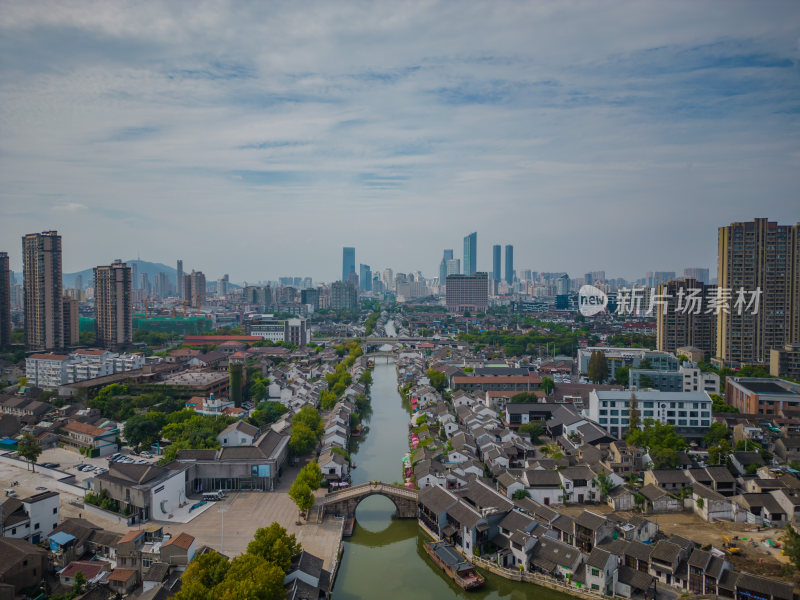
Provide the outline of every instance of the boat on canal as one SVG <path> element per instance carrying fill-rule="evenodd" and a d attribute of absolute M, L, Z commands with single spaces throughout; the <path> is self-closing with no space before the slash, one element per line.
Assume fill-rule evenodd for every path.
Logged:
<path fill-rule="evenodd" d="M 463 558 L 451 545 L 446 542 L 441 541 L 439 542 L 425 542 L 425 548 L 426 552 L 437 565 L 458 585 L 465 590 L 470 590 L 475 589 L 483 585 L 485 580 L 476 572 L 474 566 Z"/>

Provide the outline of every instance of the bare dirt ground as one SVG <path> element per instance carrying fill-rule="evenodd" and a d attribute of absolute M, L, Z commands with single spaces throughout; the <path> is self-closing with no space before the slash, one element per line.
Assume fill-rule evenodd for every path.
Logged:
<path fill-rule="evenodd" d="M 741 555 L 729 557 L 737 570 L 792 581 L 797 584 L 799 580 L 789 571 L 789 558 L 781 554 L 781 550 L 771 547 L 765 543 L 766 538 L 778 543 L 782 542 L 783 533 L 782 529 L 771 529 L 759 528 L 753 524 L 724 522 L 708 523 L 692 513 L 651 514 L 642 516 L 658 524 L 659 530 L 667 535 L 678 535 L 704 546 L 710 545 L 723 550 L 724 536 L 730 538 L 741 549 Z M 608 505 L 571 505 L 558 509 L 571 516 L 578 516 L 584 509 L 600 514 L 607 514 L 613 512 Z M 636 513 L 624 513 L 620 516 L 629 516 Z M 738 540 L 733 539 L 738 536 Z"/>

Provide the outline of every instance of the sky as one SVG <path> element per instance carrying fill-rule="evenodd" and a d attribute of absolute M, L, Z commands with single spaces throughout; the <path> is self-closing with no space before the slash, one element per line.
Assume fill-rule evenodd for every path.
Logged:
<path fill-rule="evenodd" d="M 291 275 L 330 281 L 340 277 L 342 246 L 356 246 L 356 263 L 436 276 L 444 247 L 462 259 L 464 235 L 478 231 L 478 270 L 491 270 L 491 245 L 513 243 L 516 270 L 565 271 L 577 277 L 594 270 L 634 280 L 648 271 L 681 271 L 685 267 L 716 267 L 717 227 L 762 216 L 788 225 L 800 221 L 800 5 L 796 2 L 616 2 L 435 2 L 180 2 L 48 2 L 3 0 L 0 12 L 0 249 L 10 253 L 13 270 L 21 270 L 21 235 L 56 228 L 62 235 L 65 273 L 132 257 L 204 271 L 211 280 L 229 272 L 232 282 L 266 280 Z"/>

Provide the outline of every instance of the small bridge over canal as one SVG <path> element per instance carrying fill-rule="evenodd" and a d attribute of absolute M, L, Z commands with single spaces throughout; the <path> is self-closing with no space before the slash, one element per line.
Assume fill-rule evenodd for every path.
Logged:
<path fill-rule="evenodd" d="M 324 514 L 354 516 L 358 504 L 364 499 L 370 496 L 379 495 L 389 498 L 394 504 L 397 510 L 397 518 L 417 518 L 417 490 L 409 489 L 403 486 L 376 481 L 358 485 L 328 494 L 323 498 L 321 503 Z"/>

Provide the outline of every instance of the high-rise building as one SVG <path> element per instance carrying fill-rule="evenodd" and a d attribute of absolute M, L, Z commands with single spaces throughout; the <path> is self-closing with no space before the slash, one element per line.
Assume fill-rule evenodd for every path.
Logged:
<path fill-rule="evenodd" d="M 446 304 L 448 312 L 461 312 L 465 311 L 484 312 L 488 309 L 488 272 L 477 272 L 470 276 L 462 275 L 451 275 L 447 277 L 446 292 Z"/>
<path fill-rule="evenodd" d="M 461 274 L 461 259 L 450 259 L 447 263 L 446 277 L 452 275 Z M 446 280 L 445 283 L 446 286 Z"/>
<path fill-rule="evenodd" d="M 189 296 L 191 304 L 196 307 L 203 304 L 206 294 L 206 279 L 203 272 L 191 270 L 190 279 L 190 296 Z"/>
<path fill-rule="evenodd" d="M 692 279 L 704 284 L 708 284 L 710 282 L 709 277 L 709 268 L 684 268 L 684 279 Z"/>
<path fill-rule="evenodd" d="M 80 290 L 84 289 L 83 288 L 83 278 L 80 274 L 75 276 L 74 284 L 74 288 Z"/>
<path fill-rule="evenodd" d="M 218 279 L 217 284 L 217 295 L 221 297 L 225 297 L 229 291 L 229 275 L 225 274 L 222 278 Z"/>
<path fill-rule="evenodd" d="M 319 301 L 320 293 L 318 289 L 308 288 L 301 290 L 301 303 L 304 305 L 311 305 L 315 311 L 319 309 Z"/>
<path fill-rule="evenodd" d="M 453 259 L 453 249 L 445 249 L 443 253 L 443 257 L 439 267 L 439 284 L 442 288 L 446 285 L 447 267 L 448 261 Z"/>
<path fill-rule="evenodd" d="M 757 218 L 750 222 L 737 222 L 719 228 L 718 245 L 718 293 L 730 290 L 731 306 L 728 312 L 721 311 L 717 319 L 716 364 L 737 367 L 744 364 L 769 364 L 771 349 L 784 347 L 788 343 L 800 343 L 800 222 L 794 225 L 780 225 L 765 218 Z M 754 314 L 752 308 L 740 311 L 734 308 L 740 289 L 744 290 L 748 301 L 751 293 L 760 291 L 758 311 Z"/>
<path fill-rule="evenodd" d="M 694 279 L 685 278 L 681 280 L 674 280 L 658 287 L 659 302 L 656 306 L 657 330 L 657 347 L 658 351 L 675 352 L 679 348 L 689 346 L 701 349 L 706 357 L 714 355 L 716 337 L 715 332 L 716 320 L 713 312 L 707 314 L 705 303 L 708 297 L 715 295 L 717 286 L 706 285 Z"/>
<path fill-rule="evenodd" d="M 24 290 L 25 314 L 25 341 L 27 350 L 41 352 L 64 348 L 63 330 L 62 289 L 62 255 L 61 238 L 56 231 L 47 231 L 42 233 L 29 234 L 23 237 Z"/>
<path fill-rule="evenodd" d="M 492 280 L 497 283 L 501 281 L 501 245 L 495 244 L 493 247 L 493 259 Z"/>
<path fill-rule="evenodd" d="M 143 292 L 145 297 L 150 297 L 151 288 L 149 278 L 147 273 L 140 273 L 140 288 Z"/>
<path fill-rule="evenodd" d="M 132 340 L 132 268 L 124 263 L 118 261 L 108 266 L 99 266 L 94 269 L 95 285 L 95 306 L 96 314 L 95 323 L 96 343 L 100 346 L 106 348 L 116 348 L 130 344 Z"/>
<path fill-rule="evenodd" d="M 157 273 L 154 279 L 154 293 L 156 297 L 161 298 L 166 298 L 169 294 L 169 282 L 168 277 L 166 273 L 162 271 Z"/>
<path fill-rule="evenodd" d="M 387 290 L 394 290 L 394 277 L 392 268 L 388 268 L 383 271 L 384 284 L 385 284 Z"/>
<path fill-rule="evenodd" d="M 7 252 L 0 252 L 0 348 L 4 348 L 10 346 L 12 329 L 11 322 L 11 281 L 10 262 Z"/>
<path fill-rule="evenodd" d="M 72 347 L 80 343 L 79 318 L 79 303 L 78 299 L 65 296 L 62 299 L 62 316 L 64 331 L 64 347 Z"/>
<path fill-rule="evenodd" d="M 332 282 L 331 287 L 330 309 L 337 310 L 350 311 L 356 309 L 358 305 L 358 292 L 356 287 L 352 283 L 344 282 Z"/>
<path fill-rule="evenodd" d="M 463 274 L 469 276 L 473 275 L 476 271 L 477 251 L 477 233 L 473 232 L 464 238 L 464 260 L 463 267 L 464 271 Z"/>
<path fill-rule="evenodd" d="M 570 287 L 570 280 L 567 274 L 563 274 L 555 280 L 555 290 L 556 294 L 561 296 L 568 295 Z"/>
<path fill-rule="evenodd" d="M 183 294 L 184 284 L 183 262 L 180 258 L 177 262 L 176 287 L 176 295 L 180 298 L 186 300 L 185 296 Z"/>
<path fill-rule="evenodd" d="M 344 247 L 342 257 L 342 277 L 341 281 L 347 282 L 350 275 L 355 273 L 355 247 Z"/>
<path fill-rule="evenodd" d="M 360 291 L 365 292 L 370 292 L 372 289 L 372 276 L 371 269 L 369 265 L 360 264 L 359 277 Z"/>
<path fill-rule="evenodd" d="M 505 279 L 507 284 L 512 286 L 514 279 L 513 252 L 513 245 L 506 245 L 505 250 Z"/>
<path fill-rule="evenodd" d="M 138 271 L 138 262 L 132 261 L 130 266 L 131 268 L 131 284 L 133 290 L 139 289 L 139 285 L 140 281 Z"/>

